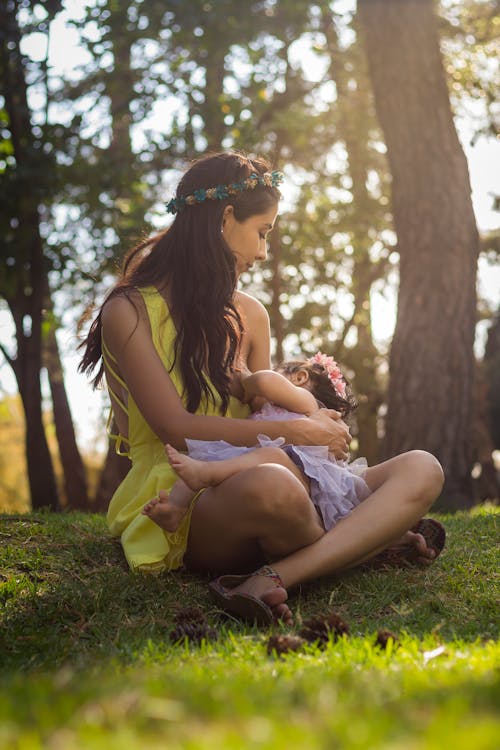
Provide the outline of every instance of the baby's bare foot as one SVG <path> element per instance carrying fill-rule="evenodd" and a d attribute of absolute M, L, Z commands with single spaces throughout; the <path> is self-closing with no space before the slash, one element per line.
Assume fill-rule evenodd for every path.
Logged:
<path fill-rule="evenodd" d="M 168 460 L 171 466 L 175 472 L 191 490 L 195 492 L 212 485 L 213 481 L 210 470 L 210 462 L 199 461 L 179 452 L 168 443 L 165 447 Z"/>
<path fill-rule="evenodd" d="M 170 532 L 176 531 L 182 519 L 186 513 L 188 506 L 184 504 L 176 504 L 165 490 L 160 490 L 158 496 L 154 498 L 145 505 L 142 512 L 163 529 Z"/>

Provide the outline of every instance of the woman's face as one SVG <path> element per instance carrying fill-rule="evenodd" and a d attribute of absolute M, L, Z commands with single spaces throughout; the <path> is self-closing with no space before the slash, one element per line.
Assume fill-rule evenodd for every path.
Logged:
<path fill-rule="evenodd" d="M 265 260 L 267 256 L 267 235 L 272 230 L 278 211 L 277 205 L 265 213 L 252 216 L 241 222 L 235 219 L 233 206 L 229 205 L 225 208 L 223 216 L 222 233 L 235 258 L 237 275 L 250 269 L 255 261 Z"/>

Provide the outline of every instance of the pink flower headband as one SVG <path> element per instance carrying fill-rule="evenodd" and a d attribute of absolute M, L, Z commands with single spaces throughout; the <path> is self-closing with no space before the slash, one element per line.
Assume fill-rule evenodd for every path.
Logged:
<path fill-rule="evenodd" d="M 307 364 L 318 364 L 324 369 L 338 396 L 345 398 L 346 392 L 346 385 L 342 373 L 333 357 L 319 352 L 307 360 Z"/>

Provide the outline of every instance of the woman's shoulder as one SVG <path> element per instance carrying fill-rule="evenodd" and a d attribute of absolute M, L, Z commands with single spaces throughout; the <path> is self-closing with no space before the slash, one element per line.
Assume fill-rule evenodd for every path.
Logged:
<path fill-rule="evenodd" d="M 258 322 L 260 321 L 269 322 L 269 315 L 264 305 L 254 297 L 245 292 L 238 290 L 235 295 L 235 301 L 237 306 L 247 320 L 251 320 L 253 322 Z"/>
<path fill-rule="evenodd" d="M 144 311 L 144 303 L 143 298 L 139 290 L 133 289 L 126 292 L 112 294 L 104 303 L 102 309 L 102 316 L 103 324 L 109 323 L 112 324 L 116 319 L 123 320 L 123 318 L 126 320 L 135 313 L 135 317 Z"/>
<path fill-rule="evenodd" d="M 107 340 L 119 340 L 126 339 L 132 335 L 139 325 L 147 317 L 144 302 L 141 293 L 137 290 L 131 290 L 121 294 L 114 294 L 108 299 L 105 302 L 102 309 L 102 320 L 103 332 Z"/>

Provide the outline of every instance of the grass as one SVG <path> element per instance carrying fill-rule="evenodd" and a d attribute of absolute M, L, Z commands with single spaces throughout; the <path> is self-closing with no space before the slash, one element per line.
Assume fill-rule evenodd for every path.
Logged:
<path fill-rule="evenodd" d="M 448 531 L 447 549 L 432 568 L 382 572 L 352 571 L 302 588 L 290 598 L 297 620 L 335 611 L 348 622 L 351 634 L 322 648 L 311 644 L 280 657 L 266 654 L 268 632 L 225 619 L 209 601 L 205 579 L 182 572 L 152 578 L 129 573 L 118 542 L 109 537 L 103 517 L 77 514 L 54 515 L 0 516 L 0 747 L 21 750 L 91 748 L 257 749 L 334 748 L 437 750 L 451 745 L 455 749 L 495 750 L 500 744 L 499 685 L 497 508 L 490 506 L 448 517 L 440 516 Z M 201 607 L 218 636 L 214 641 L 172 643 L 170 637 L 176 612 L 189 604 Z M 374 644 L 377 629 L 386 628 L 398 634 L 400 642 L 383 650 Z"/>

